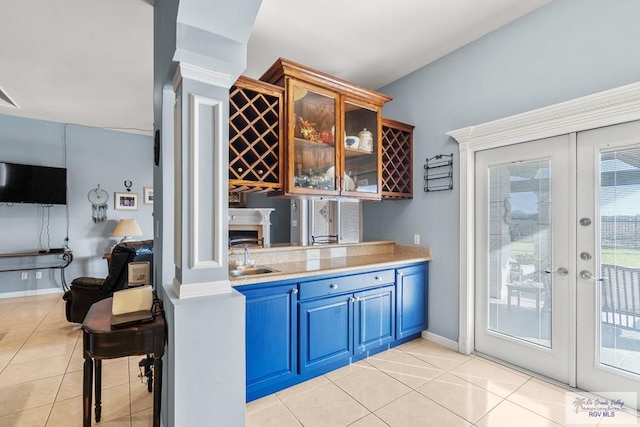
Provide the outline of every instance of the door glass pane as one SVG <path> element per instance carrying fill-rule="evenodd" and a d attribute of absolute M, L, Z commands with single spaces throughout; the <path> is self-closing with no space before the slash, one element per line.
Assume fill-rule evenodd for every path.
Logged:
<path fill-rule="evenodd" d="M 294 186 L 312 189 L 329 190 L 335 190 L 335 161 L 336 157 L 335 142 L 335 118 L 336 102 L 335 98 L 314 92 L 304 87 L 293 85 L 294 103 L 294 165 L 295 169 L 294 176 Z"/>
<path fill-rule="evenodd" d="M 600 301 L 600 363 L 635 373 L 640 373 L 640 149 L 634 148 L 601 154 L 600 163 L 600 257 L 602 281 L 598 282 Z"/>
<path fill-rule="evenodd" d="M 489 330 L 547 347 L 551 346 L 551 332 L 552 276 L 543 272 L 551 268 L 551 224 L 550 161 L 520 162 L 489 167 L 489 280 L 488 284 Z"/>
<path fill-rule="evenodd" d="M 344 149 L 345 157 L 344 184 L 343 190 L 374 193 L 378 193 L 378 155 L 377 112 L 345 101 L 345 145 Z"/>

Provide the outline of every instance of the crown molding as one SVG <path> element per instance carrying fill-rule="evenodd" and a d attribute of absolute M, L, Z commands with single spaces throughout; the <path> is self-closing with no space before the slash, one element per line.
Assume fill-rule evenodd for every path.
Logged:
<path fill-rule="evenodd" d="M 492 121 L 447 132 L 452 137 L 460 144 L 460 151 L 468 150 L 476 151 L 523 142 L 621 123 L 640 119 L 640 82 L 631 84 L 523 113 Z"/>
<path fill-rule="evenodd" d="M 183 78 L 198 81 L 216 86 L 223 87 L 229 89 L 234 84 L 235 80 L 230 74 L 222 73 L 195 66 L 182 62 L 180 62 L 176 68 L 172 83 L 174 91 L 176 92 Z"/>

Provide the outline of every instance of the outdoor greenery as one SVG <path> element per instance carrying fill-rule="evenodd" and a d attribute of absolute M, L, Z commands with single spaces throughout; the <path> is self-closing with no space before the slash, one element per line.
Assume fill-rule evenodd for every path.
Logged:
<path fill-rule="evenodd" d="M 601 263 L 620 266 L 640 268 L 640 249 L 620 248 L 606 248 L 601 250 Z M 533 242 L 521 241 L 510 242 L 510 253 L 511 257 L 517 260 L 522 264 L 534 264 L 537 259 Z"/>

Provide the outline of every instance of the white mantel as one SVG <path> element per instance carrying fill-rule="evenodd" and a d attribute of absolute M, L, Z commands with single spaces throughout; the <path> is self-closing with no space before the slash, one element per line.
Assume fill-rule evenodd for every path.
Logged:
<path fill-rule="evenodd" d="M 264 247 L 270 247 L 270 214 L 276 209 L 270 208 L 228 208 L 228 220 L 229 230 L 258 230 L 258 238 L 263 238 Z"/>

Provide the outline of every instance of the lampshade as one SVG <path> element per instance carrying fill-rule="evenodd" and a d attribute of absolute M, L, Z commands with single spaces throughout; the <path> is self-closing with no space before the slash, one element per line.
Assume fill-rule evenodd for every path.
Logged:
<path fill-rule="evenodd" d="M 142 231 L 140 227 L 135 219 L 120 219 L 112 234 L 115 236 L 124 236 L 120 242 L 130 240 L 134 236 L 139 236 L 143 235 Z"/>

